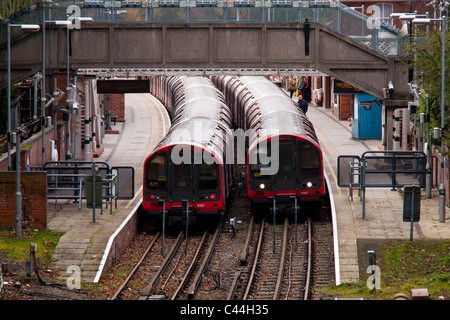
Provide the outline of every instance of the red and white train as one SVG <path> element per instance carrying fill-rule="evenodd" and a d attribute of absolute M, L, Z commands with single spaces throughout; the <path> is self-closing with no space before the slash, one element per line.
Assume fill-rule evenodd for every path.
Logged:
<path fill-rule="evenodd" d="M 225 102 L 222 94 L 209 79 L 200 77 L 179 77 L 161 78 L 153 78 L 151 86 L 152 93 L 163 102 L 171 115 L 172 123 L 168 133 L 146 159 L 144 167 L 143 210 L 148 213 L 161 217 L 164 208 L 169 224 L 184 224 L 188 215 L 190 224 L 196 224 L 199 217 L 217 217 L 225 210 L 227 198 L 232 180 L 232 164 L 225 164 L 226 150 L 226 136 L 231 133 L 232 115 Z"/>
<path fill-rule="evenodd" d="M 278 211 L 292 211 L 294 200 L 301 201 L 308 201 L 321 200 L 325 195 L 325 185 L 322 152 L 312 124 L 298 106 L 277 86 L 264 77 L 244 77 L 220 76 L 213 78 L 213 82 L 221 89 L 239 127 L 245 129 L 245 134 L 248 138 L 247 159 L 247 194 L 253 205 L 267 204 L 271 207 L 275 198 Z"/>

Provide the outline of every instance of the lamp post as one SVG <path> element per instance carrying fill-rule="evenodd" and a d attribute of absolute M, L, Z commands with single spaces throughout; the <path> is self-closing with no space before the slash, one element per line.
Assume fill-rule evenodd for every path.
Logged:
<path fill-rule="evenodd" d="M 15 197 L 16 201 L 15 206 L 15 215 L 16 237 L 21 238 L 22 203 L 20 187 L 20 131 L 18 121 L 19 110 L 18 109 L 18 104 L 17 102 L 15 116 L 16 140 L 16 192 Z M 40 29 L 40 25 L 30 24 L 13 24 L 7 23 L 7 69 L 8 77 L 7 81 L 8 89 L 7 99 L 8 133 L 8 137 L 10 136 L 11 126 L 10 119 L 11 97 L 11 31 L 11 27 L 20 27 L 22 30 L 37 31 Z M 10 144 L 8 140 L 8 170 L 12 169 L 11 168 L 10 149 Z"/>
<path fill-rule="evenodd" d="M 11 86 L 11 65 L 10 61 L 11 57 L 11 27 L 19 27 L 23 30 L 38 31 L 39 29 L 39 25 L 23 24 L 12 24 L 8 23 L 7 26 L 7 74 L 8 72 L 7 79 L 8 92 L 7 99 L 7 130 L 8 140 L 7 144 L 8 148 L 8 172 L 11 168 L 10 143 L 9 138 L 11 130 L 11 116 L 10 112 L 11 104 L 10 90 Z"/>
<path fill-rule="evenodd" d="M 444 162 L 445 158 L 444 153 L 445 143 L 444 139 L 442 135 L 445 125 L 445 65 L 446 34 L 447 24 L 446 17 L 442 16 L 441 18 L 416 18 L 412 20 L 412 23 L 417 24 L 429 24 L 433 21 L 440 21 L 442 29 L 442 55 L 441 66 L 442 70 L 441 81 L 441 126 L 440 130 L 441 140 L 441 176 L 440 178 L 441 182 L 439 188 L 439 222 L 445 222 L 445 197 L 444 174 Z"/>
<path fill-rule="evenodd" d="M 45 76 L 46 69 L 45 44 L 45 24 L 51 24 L 67 26 L 72 25 L 71 21 L 65 20 L 45 21 L 45 10 L 42 10 L 42 78 L 41 101 L 41 114 L 42 148 L 42 167 L 45 163 L 45 109 L 46 105 L 45 100 L 46 100 L 45 95 L 45 83 L 46 79 Z"/>
<path fill-rule="evenodd" d="M 72 22 L 67 26 L 66 35 L 66 74 L 67 80 L 66 84 L 67 100 L 67 106 L 69 111 L 68 115 L 67 130 L 67 145 L 66 160 L 71 160 L 72 156 L 72 144 L 71 139 L 72 141 L 71 132 L 71 117 L 73 110 L 73 104 L 75 100 L 70 103 L 69 100 L 68 94 L 71 89 L 70 84 L 70 66 L 69 62 L 70 54 L 70 31 Z M 92 22 L 94 18 L 90 17 L 76 17 L 74 18 L 80 22 Z"/>

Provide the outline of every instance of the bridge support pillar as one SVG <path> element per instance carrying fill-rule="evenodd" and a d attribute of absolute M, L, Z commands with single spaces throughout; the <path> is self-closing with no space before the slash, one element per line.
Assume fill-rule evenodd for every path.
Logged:
<path fill-rule="evenodd" d="M 83 161 L 92 161 L 92 156 L 91 143 L 92 142 L 91 135 L 91 104 L 90 93 L 91 95 L 90 88 L 90 79 L 86 78 L 84 80 L 85 98 L 85 102 L 84 125 L 84 146 Z"/>
<path fill-rule="evenodd" d="M 402 111 L 402 150 L 409 150 L 409 142 L 408 135 L 410 127 L 410 112 L 408 108 L 403 108 Z"/>
<path fill-rule="evenodd" d="M 395 117 L 394 113 L 396 109 L 401 108 L 408 108 L 408 100 L 393 100 L 387 99 L 382 102 L 384 107 L 383 109 L 384 111 L 384 140 L 383 142 L 385 150 L 394 150 L 394 137 L 400 134 L 400 132 L 394 132 L 394 127 Z"/>

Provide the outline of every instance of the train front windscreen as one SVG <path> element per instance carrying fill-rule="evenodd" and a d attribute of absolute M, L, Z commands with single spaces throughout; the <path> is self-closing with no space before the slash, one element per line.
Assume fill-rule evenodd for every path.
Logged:
<path fill-rule="evenodd" d="M 148 160 L 146 170 L 147 174 L 146 181 L 146 196 L 147 201 L 155 201 L 159 199 L 165 199 L 174 202 L 181 202 L 182 200 L 195 201 L 220 200 L 219 165 L 215 163 L 209 164 L 203 162 L 199 164 L 193 163 L 185 163 L 175 164 L 167 159 L 168 155 L 164 153 L 157 153 Z"/>
<path fill-rule="evenodd" d="M 257 191 L 283 191 L 301 189 L 316 188 L 321 187 L 321 163 L 319 150 L 311 143 L 307 141 L 299 141 L 285 142 L 281 141 L 278 145 L 278 149 L 272 156 L 270 143 L 260 145 L 252 150 L 249 159 L 249 165 L 250 189 Z"/>

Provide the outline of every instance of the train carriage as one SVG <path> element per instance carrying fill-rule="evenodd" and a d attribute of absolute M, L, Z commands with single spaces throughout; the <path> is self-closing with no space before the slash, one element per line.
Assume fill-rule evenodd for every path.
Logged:
<path fill-rule="evenodd" d="M 206 78 L 188 77 L 178 78 L 172 77 L 164 82 L 159 83 L 163 88 L 158 88 L 166 101 L 173 104 L 166 105 L 172 117 L 172 125 L 167 134 L 159 144 L 146 159 L 144 169 L 144 192 L 143 207 L 144 211 L 151 215 L 162 216 L 164 201 L 164 208 L 167 215 L 169 224 L 186 223 L 186 208 L 183 204 L 188 203 L 189 217 L 189 224 L 196 224 L 198 217 L 219 217 L 226 207 L 226 200 L 232 180 L 232 166 L 225 162 L 227 138 L 231 131 L 232 121 L 231 112 L 225 104 L 223 94 Z"/>
<path fill-rule="evenodd" d="M 300 201 L 321 200 L 325 194 L 325 183 L 323 173 L 323 167 L 322 152 L 312 124 L 296 104 L 278 87 L 263 77 L 241 77 L 221 76 L 213 79 L 216 84 L 221 83 L 225 96 L 239 123 L 244 116 L 246 135 L 249 139 L 247 153 L 247 188 L 248 196 L 253 205 L 262 204 L 271 204 L 275 198 L 279 211 L 292 211 L 294 198 Z"/>

